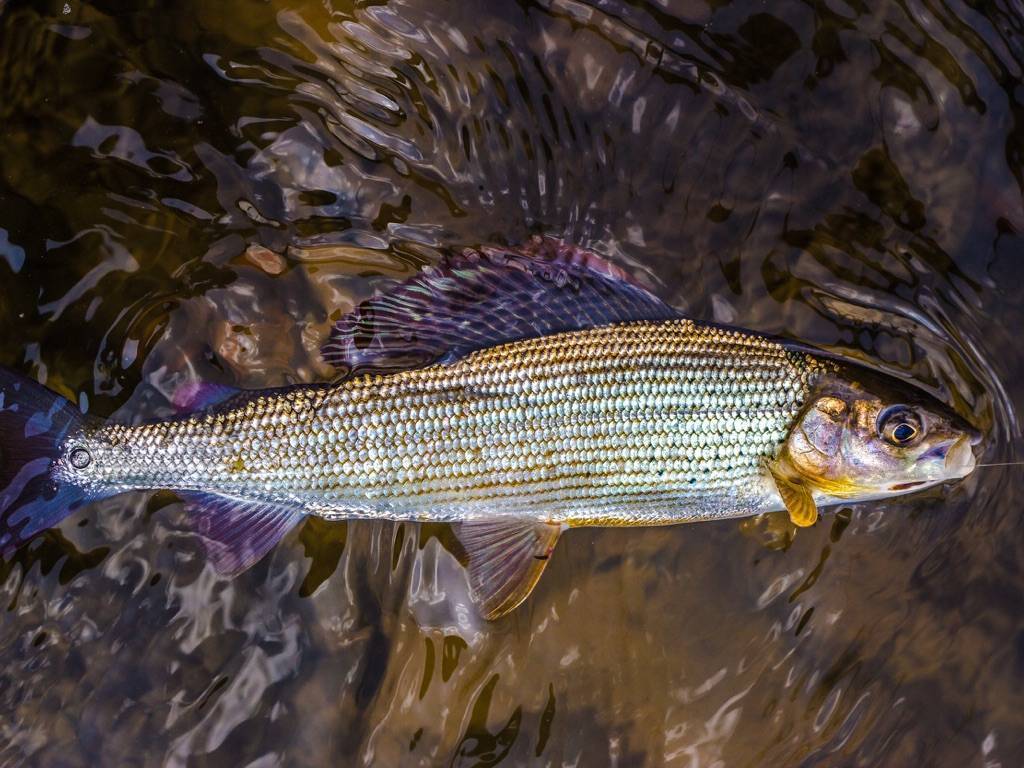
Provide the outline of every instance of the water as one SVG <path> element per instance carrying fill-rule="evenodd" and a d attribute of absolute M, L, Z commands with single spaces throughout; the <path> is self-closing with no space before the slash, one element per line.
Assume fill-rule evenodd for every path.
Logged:
<path fill-rule="evenodd" d="M 332 320 L 377 289 L 464 245 L 519 242 L 541 231 L 593 247 L 652 282 L 660 295 L 697 316 L 818 343 L 912 377 L 988 430 L 987 462 L 1018 458 L 1024 316 L 1022 22 L 1019 4 L 804 2 L 708 4 L 698 0 L 444 4 L 419 0 L 373 4 L 266 2 L 92 3 L 0 2 L 0 357 L 101 414 L 136 419 L 167 412 L 164 393 L 190 377 L 260 388 L 330 376 L 314 354 Z M 231 581 L 212 574 L 173 494 L 137 494 L 89 506 L 0 566 L 0 764 L 56 766 L 572 765 L 589 766 L 1011 766 L 1024 760 L 1024 585 L 1019 466 L 981 469 L 961 485 L 895 501 L 843 508 L 795 535 L 783 518 L 643 530 L 579 530 L 566 535 L 532 599 L 511 617 L 487 625 L 466 610 L 465 580 L 444 527 L 307 522 L 253 570 Z"/>

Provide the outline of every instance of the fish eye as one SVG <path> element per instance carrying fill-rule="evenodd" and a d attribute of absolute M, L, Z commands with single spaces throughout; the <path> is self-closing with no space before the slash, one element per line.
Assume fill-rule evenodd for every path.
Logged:
<path fill-rule="evenodd" d="M 912 439 L 916 434 L 917 430 L 911 424 L 904 422 L 902 422 L 893 429 L 893 437 L 897 442 L 904 443 Z"/>
<path fill-rule="evenodd" d="M 83 469 L 89 466 L 91 462 L 91 455 L 88 450 L 82 447 L 75 447 L 68 453 L 68 460 L 72 467 L 79 469 Z"/>
<path fill-rule="evenodd" d="M 877 424 L 878 434 L 885 440 L 895 446 L 901 447 L 909 445 L 917 439 L 922 433 L 922 423 L 918 414 L 910 407 L 903 405 L 896 405 L 885 409 L 879 416 Z"/>

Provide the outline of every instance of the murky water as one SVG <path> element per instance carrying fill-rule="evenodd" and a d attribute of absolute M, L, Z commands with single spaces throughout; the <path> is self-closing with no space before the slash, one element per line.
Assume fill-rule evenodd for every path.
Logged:
<path fill-rule="evenodd" d="M 543 231 L 592 247 L 653 281 L 661 295 L 696 316 L 787 335 L 907 372 L 989 430 L 988 462 L 1017 458 L 1024 369 L 1022 8 L 1017 4 L 806 2 L 707 4 L 699 0 L 507 3 L 189 2 L 142 4 L 0 1 L 0 357 L 101 414 L 137 419 L 166 412 L 165 393 L 190 376 L 255 388 L 329 377 L 315 353 L 332 320 L 390 279 L 407 276 L 455 246 L 518 242 Z M 216 577 L 186 527 L 181 504 L 172 494 L 131 495 L 87 507 L 0 565 L 0 765 L 68 766 L 572 765 L 585 766 L 1012 766 L 1024 760 L 1024 543 L 1020 531 L 1022 469 L 988 468 L 957 486 L 897 501 L 844 508 L 794 536 L 783 519 L 567 534 L 532 599 L 508 619 L 483 624 L 466 611 L 466 581 L 443 528 L 308 521 L 254 569 L 231 581 Z"/>

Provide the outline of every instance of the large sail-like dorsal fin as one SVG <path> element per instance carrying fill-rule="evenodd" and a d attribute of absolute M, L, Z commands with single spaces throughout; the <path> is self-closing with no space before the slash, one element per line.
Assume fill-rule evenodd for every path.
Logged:
<path fill-rule="evenodd" d="M 622 270 L 591 252 L 551 238 L 536 238 L 523 248 L 466 250 L 368 300 L 336 323 L 321 351 L 325 362 L 345 370 L 399 364 L 413 366 L 445 359 L 457 359 L 474 350 L 522 339 L 622 322 L 672 319 L 680 314 L 637 283 Z"/>

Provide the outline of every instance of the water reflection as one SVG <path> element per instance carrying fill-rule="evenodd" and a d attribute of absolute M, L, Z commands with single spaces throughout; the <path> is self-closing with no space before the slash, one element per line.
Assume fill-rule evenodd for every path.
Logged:
<path fill-rule="evenodd" d="M 577 2 L 440 6 L 435 3 L 195 3 L 131 10 L 96 1 L 45 5 L 9 0 L 0 7 L 0 362 L 17 365 L 99 413 L 131 420 L 166 414 L 175 389 L 197 379 L 259 387 L 331 377 L 315 353 L 331 322 L 390 280 L 405 277 L 463 244 L 520 242 L 541 231 L 597 248 L 692 314 L 822 344 L 917 380 L 990 431 L 989 461 L 1015 458 L 1019 439 L 1021 192 L 1020 20 L 1013 7 L 909 2 L 748 4 Z M 510 618 L 487 625 L 470 612 L 457 548 L 446 528 L 308 521 L 254 569 L 231 582 L 216 577 L 185 527 L 181 503 L 171 494 L 138 494 L 89 506 L 0 565 L 0 761 L 16 764 L 383 765 L 1009 765 L 1022 759 L 1024 634 L 1017 468 L 990 468 L 952 489 L 840 511 L 798 534 L 781 518 L 656 530 L 570 532 L 531 600 Z"/>

